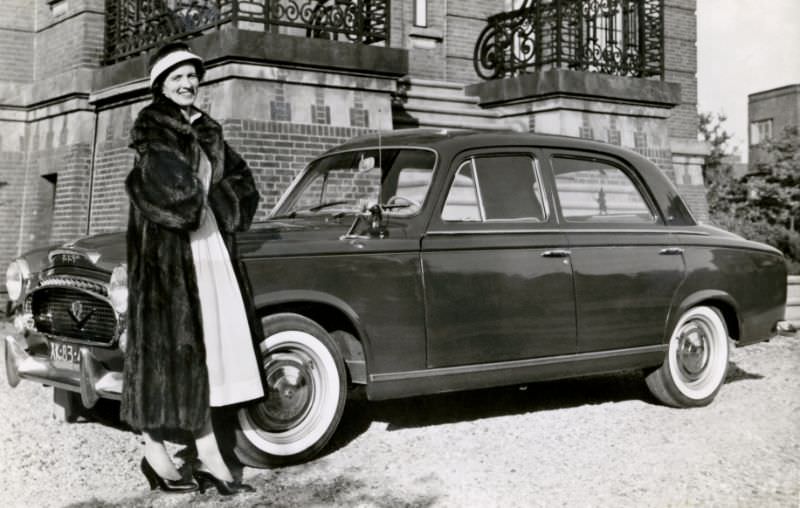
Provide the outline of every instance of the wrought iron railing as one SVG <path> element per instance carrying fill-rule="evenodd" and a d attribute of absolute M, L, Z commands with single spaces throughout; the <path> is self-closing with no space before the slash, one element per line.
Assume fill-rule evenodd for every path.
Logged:
<path fill-rule="evenodd" d="M 292 35 L 346 41 L 363 44 L 389 44 L 390 22 L 390 0 L 106 0 L 106 49 L 104 63 L 110 64 L 142 53 L 170 41 L 190 38 L 229 24 L 248 29 L 286 33 Z"/>
<path fill-rule="evenodd" d="M 558 68 L 597 72 L 618 75 L 640 77 L 664 76 L 664 31 L 663 0 L 525 0 L 517 10 L 492 15 L 479 37 L 474 50 L 474 64 L 478 75 L 485 79 L 495 79 L 527 72 Z"/>

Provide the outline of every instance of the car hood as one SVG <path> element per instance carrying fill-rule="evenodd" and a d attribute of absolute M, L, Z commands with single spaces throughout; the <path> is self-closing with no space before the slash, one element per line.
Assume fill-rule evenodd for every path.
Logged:
<path fill-rule="evenodd" d="M 126 260 L 125 232 L 116 232 L 95 235 L 60 244 L 55 244 L 29 251 L 19 257 L 24 258 L 32 272 L 37 273 L 51 266 L 69 264 L 106 272 L 110 272 L 118 265 Z"/>

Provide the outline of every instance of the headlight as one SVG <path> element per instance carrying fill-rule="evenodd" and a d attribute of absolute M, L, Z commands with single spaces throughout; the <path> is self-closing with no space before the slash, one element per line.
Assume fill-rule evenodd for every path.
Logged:
<path fill-rule="evenodd" d="M 22 259 L 17 259 L 10 264 L 6 273 L 6 286 L 9 299 L 15 302 L 20 299 L 24 287 L 30 277 L 30 270 L 26 261 Z"/>
<path fill-rule="evenodd" d="M 109 297 L 116 312 L 123 314 L 127 312 L 128 300 L 127 271 L 127 264 L 121 264 L 113 269 L 109 285 Z"/>

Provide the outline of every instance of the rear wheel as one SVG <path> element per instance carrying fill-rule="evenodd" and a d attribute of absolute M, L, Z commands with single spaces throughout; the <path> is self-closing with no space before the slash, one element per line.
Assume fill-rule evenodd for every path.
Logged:
<path fill-rule="evenodd" d="M 265 398 L 238 411 L 238 428 L 236 432 L 236 455 L 242 463 L 255 467 L 265 467 L 306 461 L 318 454 L 334 433 L 343 413 L 347 389 L 347 379 L 343 359 L 336 345 L 327 332 L 312 320 L 296 314 L 284 313 L 266 317 L 262 321 L 264 338 L 260 345 L 261 363 L 267 383 L 267 392 Z"/>
<path fill-rule="evenodd" d="M 647 376 L 646 381 L 648 387 L 655 397 L 665 404 L 677 407 L 693 407 L 707 405 L 713 400 L 724 382 L 727 370 L 729 353 L 727 328 L 721 316 L 715 309 L 705 306 L 699 306 L 688 310 L 681 316 L 670 338 L 667 355 L 662 366 Z"/>

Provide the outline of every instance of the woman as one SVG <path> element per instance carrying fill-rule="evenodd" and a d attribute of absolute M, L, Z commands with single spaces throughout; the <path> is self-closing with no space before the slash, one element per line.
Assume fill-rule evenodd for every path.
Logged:
<path fill-rule="evenodd" d="M 134 166 L 125 183 L 131 203 L 127 236 L 129 297 L 128 326 L 121 413 L 122 418 L 145 435 L 145 448 L 141 468 L 152 488 L 172 492 L 186 492 L 214 485 L 222 495 L 254 490 L 250 486 L 234 480 L 220 453 L 210 418 L 210 407 L 234 404 L 262 397 L 264 390 L 245 305 L 231 260 L 232 233 L 248 229 L 260 199 L 251 173 L 243 159 L 224 142 L 221 125 L 193 106 L 204 71 L 202 60 L 183 43 L 172 43 L 160 49 L 151 61 L 150 82 L 154 100 L 140 112 L 133 126 L 131 147 L 137 152 Z M 188 434 L 193 434 L 200 466 L 193 471 L 194 480 L 182 478 L 164 446 L 164 439 Z"/>

